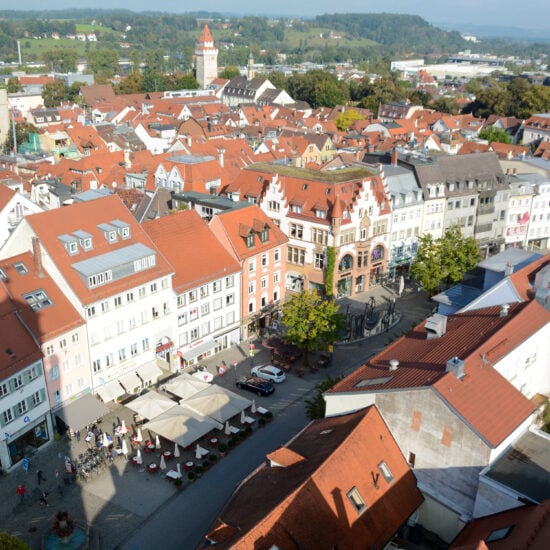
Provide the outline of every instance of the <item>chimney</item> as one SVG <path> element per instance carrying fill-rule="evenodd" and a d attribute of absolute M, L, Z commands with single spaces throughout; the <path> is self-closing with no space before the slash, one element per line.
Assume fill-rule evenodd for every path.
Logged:
<path fill-rule="evenodd" d="M 32 248 L 34 260 L 35 268 L 38 277 L 42 278 L 44 277 L 42 261 L 40 242 L 39 238 L 33 235 L 32 240 Z"/>
<path fill-rule="evenodd" d="M 190 147 L 192 146 L 192 139 L 191 135 L 187 135 L 187 146 Z"/>
<path fill-rule="evenodd" d="M 127 149 L 125 149 L 124 152 L 124 161 L 125 167 L 126 169 L 130 169 L 132 165 L 131 159 L 130 156 L 130 151 Z"/>
<path fill-rule="evenodd" d="M 446 368 L 446 372 L 450 372 L 454 374 L 459 380 L 464 376 L 464 361 L 455 356 L 447 361 Z"/>
<path fill-rule="evenodd" d="M 514 270 L 514 267 L 512 263 L 511 262 L 507 262 L 505 270 L 505 276 L 508 276 L 512 274 Z"/>
<path fill-rule="evenodd" d="M 399 363 L 399 361 L 395 359 L 393 359 L 389 361 L 389 369 L 390 371 L 394 371 L 398 369 Z"/>
<path fill-rule="evenodd" d="M 393 166 L 397 166 L 398 160 L 398 152 L 396 148 L 395 147 L 392 151 L 391 159 L 391 163 Z"/>
<path fill-rule="evenodd" d="M 500 313 L 500 317 L 505 317 L 508 315 L 509 307 L 510 307 L 509 304 L 502 304 L 501 306 Z"/>
<path fill-rule="evenodd" d="M 425 324 L 425 328 L 427 332 L 427 339 L 439 338 L 439 337 L 443 336 L 446 332 L 447 317 L 444 315 L 436 313 L 428 318 Z"/>
<path fill-rule="evenodd" d="M 224 166 L 224 157 L 225 149 L 223 148 L 218 148 L 218 161 L 221 167 L 223 168 Z"/>

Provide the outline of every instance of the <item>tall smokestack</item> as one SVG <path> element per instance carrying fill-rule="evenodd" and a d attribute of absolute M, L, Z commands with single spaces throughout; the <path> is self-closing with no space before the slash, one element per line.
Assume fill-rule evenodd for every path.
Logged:
<path fill-rule="evenodd" d="M 393 166 L 397 166 L 398 160 L 398 152 L 396 148 L 392 149 L 391 162 Z"/>

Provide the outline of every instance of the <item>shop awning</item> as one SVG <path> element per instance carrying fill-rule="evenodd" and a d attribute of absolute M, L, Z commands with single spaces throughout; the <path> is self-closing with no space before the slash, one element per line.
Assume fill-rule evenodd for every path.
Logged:
<path fill-rule="evenodd" d="M 111 380 L 102 385 L 95 388 L 95 392 L 99 395 L 104 402 L 108 402 L 116 399 L 124 394 L 124 390 L 118 381 L 119 380 Z"/>
<path fill-rule="evenodd" d="M 156 383 L 159 377 L 162 373 L 162 369 L 156 365 L 156 361 L 152 361 L 142 366 L 137 369 L 137 373 L 139 377 L 145 383 Z"/>
<path fill-rule="evenodd" d="M 142 386 L 142 383 L 140 379 L 137 375 L 136 371 L 132 371 L 122 375 L 118 379 L 119 381 L 125 389 L 128 394 L 133 394 L 135 389 Z"/>
<path fill-rule="evenodd" d="M 99 418 L 110 412 L 108 408 L 92 394 L 88 393 L 78 398 L 66 405 L 62 405 L 54 414 L 68 426 L 77 431 L 83 428 L 87 425 L 95 422 Z"/>
<path fill-rule="evenodd" d="M 184 360 L 188 360 L 192 359 L 215 348 L 217 343 L 212 339 L 208 340 L 188 350 L 182 351 L 181 356 Z"/>

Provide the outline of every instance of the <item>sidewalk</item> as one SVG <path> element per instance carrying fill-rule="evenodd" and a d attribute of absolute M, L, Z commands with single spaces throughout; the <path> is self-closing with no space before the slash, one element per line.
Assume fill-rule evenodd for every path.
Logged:
<path fill-rule="evenodd" d="M 42 534 L 50 527 L 52 515 L 59 510 L 67 510 L 79 524 L 89 526 L 93 535 L 91 548 L 114 549 L 121 540 L 126 540 L 156 511 L 167 505 L 178 494 L 171 483 L 139 472 L 125 460 L 116 461 L 110 468 L 88 483 L 64 485 L 63 478 L 65 456 L 76 457 L 87 449 L 84 440 L 71 442 L 65 435 L 59 442 L 53 441 L 31 456 L 30 471 L 25 473 L 21 467 L 0 477 L 0 491 L 4 498 L 0 502 L 0 529 L 19 537 L 36 550 L 40 548 Z M 332 365 L 315 373 L 307 371 L 301 379 L 295 375 L 295 368 L 290 371 L 288 379 L 278 393 L 278 399 L 257 398 L 258 405 L 262 400 L 276 414 L 280 414 L 292 403 L 304 400 L 327 375 L 334 377 L 348 374 L 387 344 L 389 339 L 397 337 L 431 313 L 433 305 L 424 294 L 409 292 L 397 298 L 392 291 L 379 287 L 350 300 L 341 300 L 347 305 L 348 301 L 359 309 L 374 296 L 378 307 L 386 308 L 389 300 L 396 297 L 396 308 L 401 314 L 401 320 L 387 332 L 368 339 L 335 346 Z M 271 352 L 262 346 L 259 339 L 232 347 L 201 363 L 215 376 L 214 382 L 234 391 L 237 377 L 249 373 L 251 366 L 270 363 Z M 133 425 L 132 411 L 118 404 L 110 403 L 111 412 L 102 419 L 103 430 L 109 432 L 124 419 L 128 427 Z M 27 493 L 23 503 L 19 504 L 15 489 L 21 482 L 27 487 Z M 49 493 L 49 507 L 45 507 L 38 502 L 42 489 Z M 216 368 L 224 361 L 229 370 L 222 376 L 217 376 Z M 47 481 L 38 486 L 37 469 L 42 470 Z M 254 357 L 250 356 L 249 343 L 254 343 Z"/>

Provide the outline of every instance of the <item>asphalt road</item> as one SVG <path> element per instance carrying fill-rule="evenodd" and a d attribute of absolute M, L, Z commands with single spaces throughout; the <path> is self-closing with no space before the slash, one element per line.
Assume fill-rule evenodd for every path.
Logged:
<path fill-rule="evenodd" d="M 124 550 L 179 550 L 196 548 L 200 543 L 206 531 L 220 511 L 220 505 L 228 499 L 240 481 L 261 465 L 267 454 L 286 442 L 308 423 L 303 399 L 294 402 L 276 416 L 273 422 L 256 431 L 254 435 L 229 453 L 213 468 L 204 474 L 202 478 L 186 488 L 182 493 L 157 510 L 121 547 Z"/>

